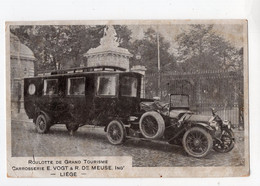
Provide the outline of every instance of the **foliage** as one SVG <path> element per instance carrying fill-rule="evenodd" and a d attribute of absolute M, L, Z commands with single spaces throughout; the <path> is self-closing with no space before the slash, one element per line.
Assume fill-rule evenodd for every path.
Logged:
<path fill-rule="evenodd" d="M 240 72 L 243 68 L 243 48 L 237 48 L 221 35 L 216 33 L 213 25 L 190 25 L 189 29 L 188 29 L 177 36 L 176 40 L 178 48 L 178 52 L 176 56 L 179 68 L 181 72 L 194 71 L 201 72 L 214 71 L 210 78 L 203 78 L 199 79 L 194 77 L 190 82 L 195 81 L 196 82 L 189 90 L 185 90 L 185 93 L 190 95 L 194 99 L 193 102 L 197 104 L 208 104 L 212 105 L 216 104 L 223 105 L 233 105 L 237 100 L 237 96 L 233 96 L 238 93 L 242 94 L 243 90 L 239 89 L 241 82 L 240 76 L 236 77 L 236 76 L 228 78 L 216 78 L 222 74 L 218 71 L 235 71 Z M 176 86 L 182 87 L 184 83 L 177 83 Z M 229 73 L 223 73 L 223 77 Z"/>
<path fill-rule="evenodd" d="M 229 70 L 242 69 L 242 56 L 238 49 L 231 45 L 231 43 L 225 39 L 220 35 L 215 33 L 212 25 L 190 25 L 189 30 L 178 35 L 176 40 L 178 44 L 178 49 L 177 60 L 179 63 L 179 65 L 183 71 L 196 70 L 218 70 L 220 69 Z"/>
<path fill-rule="evenodd" d="M 11 32 L 18 36 L 20 40 L 32 50 L 36 58 L 36 69 L 47 70 L 65 68 L 78 66 L 87 60 L 82 56 L 91 48 L 97 47 L 104 31 L 104 25 L 87 26 L 85 25 L 50 25 L 46 26 L 42 25 L 17 26 L 11 27 Z M 238 49 L 231 45 L 231 43 L 218 34 L 214 32 L 214 25 L 190 25 L 189 29 L 184 31 L 176 37 L 177 53 L 175 55 L 169 52 L 170 45 L 161 34 L 159 35 L 161 72 L 172 70 L 181 71 L 202 70 L 235 69 L 242 69 L 243 48 Z M 157 33 L 154 29 L 150 28 L 145 31 L 143 38 L 130 42 L 132 38 L 132 32 L 126 25 L 114 25 L 120 47 L 127 48 L 134 56 L 130 61 L 130 65 L 143 65 L 147 67 L 148 71 L 153 73 L 158 71 Z"/>
<path fill-rule="evenodd" d="M 86 60 L 83 55 L 85 53 L 91 48 L 98 47 L 100 39 L 103 35 L 105 25 L 90 26 L 80 25 L 54 25 L 42 26 L 38 25 L 34 26 L 29 25 L 27 26 L 19 26 L 11 27 L 11 32 L 18 36 L 21 42 L 28 46 L 33 52 L 36 58 L 35 70 L 51 70 L 71 67 L 78 66 Z M 131 39 L 131 31 L 125 26 L 116 25 L 115 28 L 117 32 L 118 40 L 121 46 L 127 47 L 130 39 Z"/>
<path fill-rule="evenodd" d="M 142 65 L 146 66 L 147 70 L 147 73 L 153 73 L 158 71 L 158 57 L 157 38 L 157 34 L 155 30 L 151 28 L 149 28 L 144 34 L 144 38 L 139 40 L 135 40 L 130 48 L 130 52 L 135 55 L 131 60 L 131 64 L 134 65 Z M 159 37 L 160 49 L 160 56 L 161 70 L 162 72 L 173 69 L 176 65 L 173 54 L 169 53 L 170 44 L 166 41 L 164 37 L 160 35 Z"/>

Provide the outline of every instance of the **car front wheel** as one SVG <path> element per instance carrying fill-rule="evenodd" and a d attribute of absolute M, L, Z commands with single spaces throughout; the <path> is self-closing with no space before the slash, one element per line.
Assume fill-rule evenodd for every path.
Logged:
<path fill-rule="evenodd" d="M 211 135 L 204 129 L 197 127 L 193 127 L 186 131 L 186 132 L 183 137 L 183 145 L 186 152 L 190 155 L 197 158 L 205 157 L 210 151 L 212 149 L 213 141 Z"/>
<path fill-rule="evenodd" d="M 107 138 L 109 142 L 115 145 L 117 145 L 121 144 L 125 141 L 126 137 L 126 133 L 125 128 L 122 123 L 116 120 L 111 121 L 108 125 L 107 130 Z"/>
<path fill-rule="evenodd" d="M 214 144 L 213 149 L 218 152 L 225 153 L 229 152 L 230 151 L 234 148 L 235 143 L 233 131 L 226 129 L 225 128 L 221 137 L 220 141 L 215 141 Z"/>

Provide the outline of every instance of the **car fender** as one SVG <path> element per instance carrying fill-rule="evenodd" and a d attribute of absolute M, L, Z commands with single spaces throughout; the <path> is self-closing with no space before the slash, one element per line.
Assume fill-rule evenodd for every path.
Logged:
<path fill-rule="evenodd" d="M 201 122 L 197 122 L 196 124 L 195 122 L 195 125 L 204 127 L 205 128 L 211 131 L 215 130 L 210 126 L 207 124 Z"/>
<path fill-rule="evenodd" d="M 232 139 L 235 139 L 235 137 L 234 133 L 232 129 L 228 129 L 228 127 L 223 127 L 223 131 L 222 132 L 225 130 L 230 132 Z"/>
<path fill-rule="evenodd" d="M 121 119 L 117 118 L 115 119 L 110 119 L 108 123 L 106 124 L 104 128 L 104 132 L 107 132 L 107 128 L 110 122 L 112 122 L 114 120 L 119 121 L 117 122 L 121 123 L 122 127 L 123 125 L 124 130 L 126 130 L 125 127 L 127 126 L 125 126 L 123 121 Z"/>

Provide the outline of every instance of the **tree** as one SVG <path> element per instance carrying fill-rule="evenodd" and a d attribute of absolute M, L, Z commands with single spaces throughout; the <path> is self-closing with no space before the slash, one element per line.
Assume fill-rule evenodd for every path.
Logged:
<path fill-rule="evenodd" d="M 49 26 L 23 26 L 12 28 L 11 29 L 12 32 L 19 37 L 20 41 L 29 47 L 33 52 L 36 58 L 36 68 L 43 70 L 50 70 L 59 69 L 63 66 L 66 66 L 69 61 L 69 58 L 73 56 L 76 59 L 78 59 L 82 49 L 92 47 L 91 42 L 86 42 L 90 39 L 86 33 L 88 28 L 85 26 L 61 26 L 51 25 Z"/>
<path fill-rule="evenodd" d="M 41 25 L 32 26 L 19 26 L 11 27 L 11 32 L 15 34 L 19 38 L 21 42 L 29 47 L 33 52 L 36 58 L 35 70 L 36 72 L 40 69 L 45 71 L 78 66 L 86 60 L 83 55 L 85 53 L 91 48 L 95 48 L 100 44 L 99 42 L 104 33 L 104 29 L 105 25 L 85 26 L 87 25 L 57 25 L 39 26 Z M 120 46 L 128 46 L 131 38 L 131 32 L 126 26 L 116 25 L 115 28 L 116 29 Z"/>
<path fill-rule="evenodd" d="M 158 71 L 158 61 L 157 34 L 155 30 L 151 28 L 149 28 L 144 34 L 144 38 L 139 40 L 134 41 L 129 49 L 132 54 L 134 54 L 134 56 L 131 60 L 131 64 L 134 65 L 142 65 L 146 66 L 148 74 L 149 73 L 154 73 Z M 160 45 L 159 47 L 160 51 L 160 55 L 161 71 L 164 72 L 176 68 L 176 63 L 173 55 L 169 53 L 170 44 L 169 43 L 165 41 L 164 37 L 160 35 L 159 40 Z"/>
<path fill-rule="evenodd" d="M 196 70 L 211 70 L 226 69 L 224 70 L 233 69 L 237 69 L 239 65 L 240 58 L 238 49 L 232 46 L 230 42 L 224 39 L 223 36 L 219 35 L 214 32 L 213 25 L 191 25 L 188 31 L 182 33 L 178 35 L 176 40 L 178 44 L 178 48 L 177 61 L 179 62 L 180 66 L 183 71 Z"/>
<path fill-rule="evenodd" d="M 207 78 L 203 79 L 203 78 L 196 82 L 200 85 L 195 87 L 201 98 L 197 98 L 197 103 L 216 104 L 228 106 L 232 106 L 237 100 L 235 95 L 238 93 L 242 95 L 243 89 L 242 91 L 243 86 L 241 86 L 240 72 L 243 68 L 243 48 L 237 48 L 233 46 L 231 42 L 226 39 L 221 35 L 216 33 L 213 25 L 190 25 L 190 28 L 178 35 L 176 41 L 178 45 L 178 49 L 177 60 L 181 70 L 185 72 L 190 71 L 203 71 L 212 70 L 217 72 L 220 78 Z M 236 71 L 236 73 L 232 72 L 222 73 L 224 74 L 228 74 L 231 76 L 228 78 L 222 78 L 222 74 L 217 71 L 219 70 L 232 71 Z M 242 100 L 244 96 L 239 96 Z"/>
<path fill-rule="evenodd" d="M 130 65 L 144 65 L 147 69 L 146 73 L 149 78 L 145 78 L 146 93 L 146 97 L 160 96 L 158 81 L 159 76 L 158 71 L 158 52 L 157 33 L 154 29 L 150 28 L 144 33 L 144 37 L 145 38 L 133 41 L 129 50 L 135 56 L 130 59 Z M 160 33 L 159 39 L 160 61 L 161 73 L 166 73 L 164 72 L 170 71 L 171 72 L 177 68 L 175 59 L 173 55 L 169 51 L 170 45 L 164 38 Z M 162 92 L 167 89 L 166 82 L 161 81 L 161 90 Z"/>
<path fill-rule="evenodd" d="M 126 48 L 130 48 L 131 44 L 130 40 L 131 40 L 132 31 L 126 26 L 124 25 L 114 25 L 115 31 L 116 29 L 117 36 L 117 40 L 119 43 L 119 47 Z"/>

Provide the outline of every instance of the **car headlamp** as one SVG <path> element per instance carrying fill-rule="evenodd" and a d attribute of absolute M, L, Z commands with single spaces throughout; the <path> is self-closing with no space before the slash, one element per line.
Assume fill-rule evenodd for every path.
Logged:
<path fill-rule="evenodd" d="M 219 126 L 217 122 L 215 121 L 211 121 L 210 124 L 210 126 L 216 129 L 217 131 L 219 128 Z"/>
<path fill-rule="evenodd" d="M 224 120 L 223 123 L 224 126 L 227 126 L 228 129 L 231 129 L 231 122 L 227 120 Z"/>

